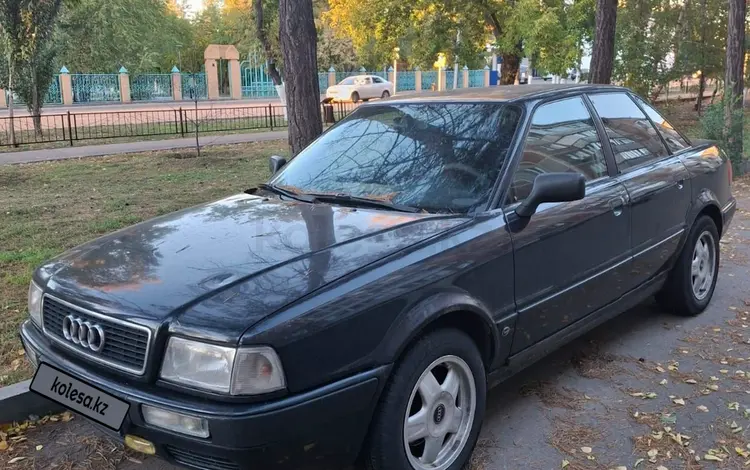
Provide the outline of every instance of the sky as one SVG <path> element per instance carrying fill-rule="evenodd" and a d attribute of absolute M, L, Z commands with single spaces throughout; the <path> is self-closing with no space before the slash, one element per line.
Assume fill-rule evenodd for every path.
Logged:
<path fill-rule="evenodd" d="M 185 5 L 186 5 L 187 9 L 190 13 L 194 14 L 198 12 L 202 9 L 203 5 L 203 0 L 183 0 Z"/>

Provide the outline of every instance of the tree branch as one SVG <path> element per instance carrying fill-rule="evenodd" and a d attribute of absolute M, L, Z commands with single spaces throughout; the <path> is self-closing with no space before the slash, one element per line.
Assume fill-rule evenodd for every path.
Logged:
<path fill-rule="evenodd" d="M 273 51 L 269 42 L 265 25 L 262 0 L 253 0 L 253 6 L 255 17 L 257 38 L 261 45 L 264 51 L 268 65 L 268 74 L 277 86 L 282 84 L 282 79 L 275 62 Z"/>

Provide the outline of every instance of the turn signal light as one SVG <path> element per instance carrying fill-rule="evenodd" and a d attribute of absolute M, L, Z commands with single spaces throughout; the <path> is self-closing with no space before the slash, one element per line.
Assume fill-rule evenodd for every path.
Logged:
<path fill-rule="evenodd" d="M 154 444 L 146 439 L 136 436 L 127 434 L 125 437 L 125 442 L 126 446 L 135 451 L 146 454 L 150 455 L 154 455 L 156 453 Z"/>

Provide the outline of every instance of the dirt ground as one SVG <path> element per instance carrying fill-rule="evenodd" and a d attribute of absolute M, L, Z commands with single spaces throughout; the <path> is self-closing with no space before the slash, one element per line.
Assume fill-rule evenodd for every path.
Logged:
<path fill-rule="evenodd" d="M 721 242 L 721 270 L 714 298 L 707 311 L 695 318 L 675 317 L 659 311 L 652 302 L 631 310 L 563 348 L 491 391 L 481 437 L 470 470 L 639 469 L 655 470 L 742 469 L 750 467 L 750 275 L 750 179 L 734 183 L 740 206 L 730 229 Z M 61 415 L 12 427 L 5 426 L 0 437 L 8 448 L 0 450 L 0 469 L 74 469 L 164 470 L 174 468 L 160 460 L 123 451 L 122 445 L 105 437 L 79 416 Z"/>

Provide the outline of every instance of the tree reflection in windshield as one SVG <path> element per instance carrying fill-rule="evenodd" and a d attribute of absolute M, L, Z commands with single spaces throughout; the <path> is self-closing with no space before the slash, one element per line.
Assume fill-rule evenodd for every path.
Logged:
<path fill-rule="evenodd" d="M 517 107 L 501 103 L 421 103 L 364 106 L 333 128 L 295 158 L 270 182 L 281 187 L 293 187 L 307 193 L 333 193 L 380 199 L 437 212 L 465 212 L 485 202 L 497 176 L 503 165 L 521 113 Z"/>

